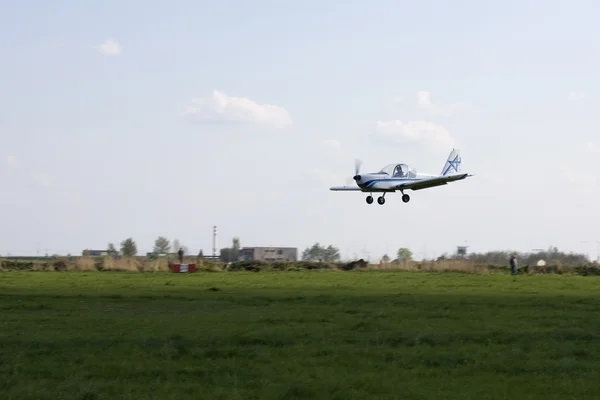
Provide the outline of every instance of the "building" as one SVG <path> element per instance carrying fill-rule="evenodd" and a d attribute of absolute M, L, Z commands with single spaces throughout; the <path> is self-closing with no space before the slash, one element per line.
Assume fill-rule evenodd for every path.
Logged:
<path fill-rule="evenodd" d="M 87 249 L 83 251 L 84 256 L 85 255 L 92 256 L 106 256 L 108 255 L 108 251 L 106 250 L 93 250 Z"/>
<path fill-rule="evenodd" d="M 298 249 L 293 247 L 245 247 L 239 250 L 239 261 L 297 261 L 298 255 Z"/>
<path fill-rule="evenodd" d="M 146 253 L 146 257 L 153 258 L 163 257 L 167 257 L 169 255 L 166 253 L 148 252 Z"/>

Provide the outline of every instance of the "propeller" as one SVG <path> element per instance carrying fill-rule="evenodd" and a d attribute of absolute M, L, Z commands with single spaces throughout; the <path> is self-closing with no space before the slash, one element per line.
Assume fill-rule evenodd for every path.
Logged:
<path fill-rule="evenodd" d="M 354 180 L 357 181 L 361 179 L 361 177 L 359 174 L 360 168 L 362 163 L 361 160 L 357 159 L 355 159 L 355 174 L 353 177 Z"/>

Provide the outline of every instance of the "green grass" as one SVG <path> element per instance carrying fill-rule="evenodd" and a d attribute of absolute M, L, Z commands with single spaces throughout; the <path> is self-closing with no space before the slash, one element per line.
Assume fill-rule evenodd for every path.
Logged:
<path fill-rule="evenodd" d="M 384 271 L 252 272 L 179 274 L 160 273 L 66 272 L 0 272 L 0 399 L 316 399 L 597 399 L 600 388 L 600 327 L 599 300 L 600 278 L 571 276 L 522 276 Z"/>

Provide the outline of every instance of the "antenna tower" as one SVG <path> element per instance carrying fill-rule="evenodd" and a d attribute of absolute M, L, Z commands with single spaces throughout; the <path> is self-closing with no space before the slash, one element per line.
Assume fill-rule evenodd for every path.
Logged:
<path fill-rule="evenodd" d="M 215 226 L 213 226 L 213 257 L 216 257 L 216 243 L 217 231 L 217 227 Z"/>

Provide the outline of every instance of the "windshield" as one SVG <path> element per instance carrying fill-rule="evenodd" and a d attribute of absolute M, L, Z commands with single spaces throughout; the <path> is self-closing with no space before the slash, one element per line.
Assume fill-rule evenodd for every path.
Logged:
<path fill-rule="evenodd" d="M 408 164 L 388 164 L 377 173 L 389 175 L 389 177 L 400 178 L 408 177 L 411 172 L 413 173 L 410 175 L 415 175 L 415 171 L 409 168 Z"/>
<path fill-rule="evenodd" d="M 388 164 L 377 173 L 384 173 L 390 176 L 392 175 L 397 164 Z"/>

